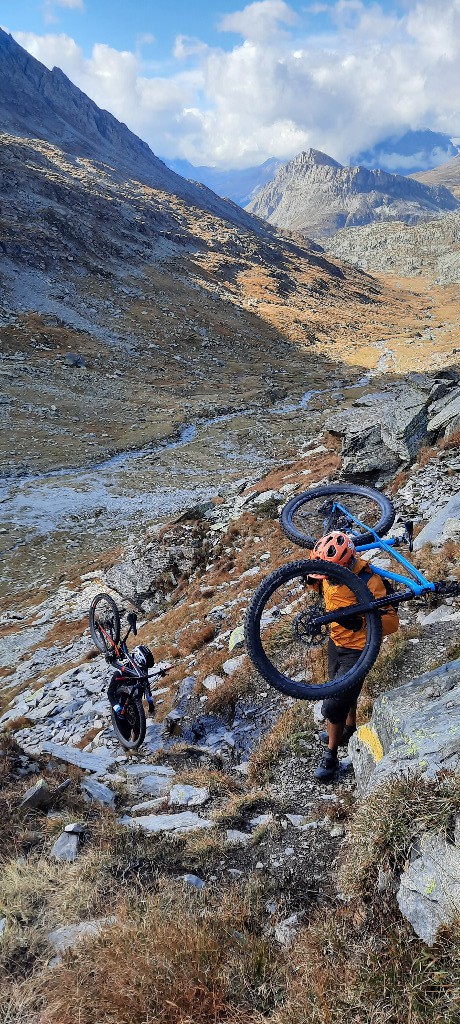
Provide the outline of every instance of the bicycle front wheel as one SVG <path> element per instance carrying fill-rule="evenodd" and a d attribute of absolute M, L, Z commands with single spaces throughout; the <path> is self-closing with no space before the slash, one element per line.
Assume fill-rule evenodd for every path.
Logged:
<path fill-rule="evenodd" d="M 351 669 L 331 679 L 328 670 L 328 645 L 330 634 L 330 626 L 315 627 L 314 619 L 326 613 L 323 591 L 325 583 L 336 588 L 347 588 L 342 594 L 344 606 L 369 603 L 373 596 L 364 582 L 347 569 L 334 564 L 317 560 L 300 560 L 283 566 L 270 575 L 256 591 L 247 612 L 245 626 L 245 637 L 248 654 L 255 666 L 267 682 L 283 693 L 296 698 L 315 701 L 344 693 L 362 680 L 372 666 L 379 652 L 382 635 L 381 619 L 377 613 L 369 611 L 360 618 L 360 635 L 363 648 L 357 651 L 357 660 Z M 320 572 L 324 581 L 318 590 L 313 588 L 308 578 Z"/>
<path fill-rule="evenodd" d="M 116 604 L 110 596 L 104 593 L 97 594 L 91 603 L 89 614 L 89 625 L 91 636 L 95 645 L 100 652 L 105 653 L 113 653 L 114 646 L 118 644 L 120 639 L 120 615 Z"/>
<path fill-rule="evenodd" d="M 282 510 L 280 520 L 283 531 L 294 543 L 311 549 L 319 538 L 334 530 L 342 530 L 354 537 L 355 542 L 359 544 L 371 543 L 373 539 L 372 534 L 368 532 L 370 528 L 379 536 L 384 536 L 393 524 L 396 513 L 391 501 L 381 492 L 372 487 L 350 484 L 333 484 L 313 489 L 293 497 Z M 338 502 L 350 513 L 364 524 L 366 528 L 362 528 L 351 522 L 344 513 L 333 509 L 334 502 Z"/>

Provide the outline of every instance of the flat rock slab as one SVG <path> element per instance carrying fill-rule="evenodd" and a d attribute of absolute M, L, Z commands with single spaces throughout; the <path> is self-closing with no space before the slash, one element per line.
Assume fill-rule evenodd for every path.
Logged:
<path fill-rule="evenodd" d="M 56 952 L 61 953 L 75 946 L 79 940 L 83 939 L 89 936 L 97 936 L 104 927 L 112 925 L 116 923 L 116 917 L 109 917 L 105 918 L 90 920 L 76 924 L 59 927 L 51 931 L 48 935 L 48 941 L 54 948 Z"/>
<path fill-rule="evenodd" d="M 245 661 L 245 655 L 240 655 L 225 661 L 222 666 L 223 672 L 227 675 L 231 675 L 235 672 L 240 668 L 241 668 Z"/>
<path fill-rule="evenodd" d="M 460 904 L 460 849 L 436 834 L 425 833 L 421 838 L 418 852 L 401 877 L 397 899 L 402 914 L 411 924 L 418 936 L 430 946 L 435 942 L 438 929 L 453 922 L 458 915 Z"/>
<path fill-rule="evenodd" d="M 234 846 L 247 846 L 250 841 L 251 837 L 250 833 L 245 833 L 239 830 L 234 829 L 230 829 L 226 831 L 226 840 L 229 845 Z"/>
<path fill-rule="evenodd" d="M 126 816 L 118 820 L 120 824 L 130 827 L 139 827 L 148 832 L 155 833 L 162 831 L 181 833 L 202 829 L 207 829 L 214 826 L 214 822 L 200 817 L 195 813 L 188 811 L 171 814 L 164 814 L 140 816 L 133 818 Z"/>
<path fill-rule="evenodd" d="M 89 801 L 93 801 L 112 808 L 115 806 L 115 793 L 107 786 L 93 778 L 88 778 L 81 782 L 81 787 L 85 800 Z"/>
<path fill-rule="evenodd" d="M 116 755 L 104 749 L 97 753 L 86 753 L 75 747 L 50 741 L 44 741 L 41 746 L 43 751 L 58 759 L 74 765 L 95 774 L 102 774 L 108 771 L 111 765 L 115 763 Z"/>
<path fill-rule="evenodd" d="M 175 784 L 171 789 L 169 795 L 169 806 L 196 807 L 201 806 L 209 800 L 210 796 L 210 791 L 205 787 L 197 787 L 190 785 Z"/>
<path fill-rule="evenodd" d="M 174 776 L 175 772 L 173 768 L 167 766 L 142 763 L 130 765 L 126 768 L 126 773 L 128 777 L 134 777 L 142 775 Z"/>
<path fill-rule="evenodd" d="M 140 776 L 138 788 L 141 793 L 154 798 L 164 796 L 168 794 L 171 788 L 172 782 L 172 777 L 168 775 L 153 774 Z"/>

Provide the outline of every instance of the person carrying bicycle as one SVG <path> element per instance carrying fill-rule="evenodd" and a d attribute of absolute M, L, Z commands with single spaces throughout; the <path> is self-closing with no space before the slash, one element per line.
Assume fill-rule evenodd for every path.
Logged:
<path fill-rule="evenodd" d="M 322 705 L 322 713 L 327 725 L 327 732 L 320 735 L 327 744 L 327 748 L 315 773 L 315 778 L 323 782 L 332 781 L 339 767 L 337 754 L 339 745 L 346 744 L 356 729 L 356 714 L 357 700 L 365 678 L 341 695 L 326 698 Z M 353 541 L 342 531 L 333 531 L 317 541 L 311 553 L 311 559 L 319 559 L 343 566 L 363 579 L 374 598 L 386 597 L 388 591 L 382 578 L 370 570 L 367 562 L 358 556 Z M 328 650 L 328 666 L 329 680 L 343 675 L 356 664 L 366 644 L 366 632 L 362 616 L 358 615 L 342 623 L 332 622 L 329 633 Z M 316 589 L 322 589 L 325 606 L 328 612 L 356 604 L 355 596 L 344 584 L 332 584 L 325 576 L 313 574 L 308 577 L 308 584 Z M 398 614 L 394 608 L 388 606 L 381 614 L 383 636 L 396 632 L 399 625 Z"/>

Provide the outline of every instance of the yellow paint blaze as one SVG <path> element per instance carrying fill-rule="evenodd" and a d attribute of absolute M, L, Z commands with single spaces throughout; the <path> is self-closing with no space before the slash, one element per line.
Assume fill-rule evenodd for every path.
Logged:
<path fill-rule="evenodd" d="M 369 725 L 364 725 L 359 728 L 357 733 L 359 741 L 364 744 L 371 754 L 371 755 L 376 764 L 384 757 L 384 751 L 382 745 L 376 732 Z"/>

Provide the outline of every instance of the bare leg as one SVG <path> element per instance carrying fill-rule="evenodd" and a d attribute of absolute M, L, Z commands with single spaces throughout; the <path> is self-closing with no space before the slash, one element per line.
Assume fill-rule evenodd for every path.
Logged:
<path fill-rule="evenodd" d="M 346 720 L 346 726 L 356 726 L 357 702 L 357 700 L 351 707 Z"/>
<path fill-rule="evenodd" d="M 327 728 L 329 740 L 328 745 L 328 749 L 336 752 L 340 743 L 344 727 L 344 723 L 333 724 L 327 719 Z"/>

